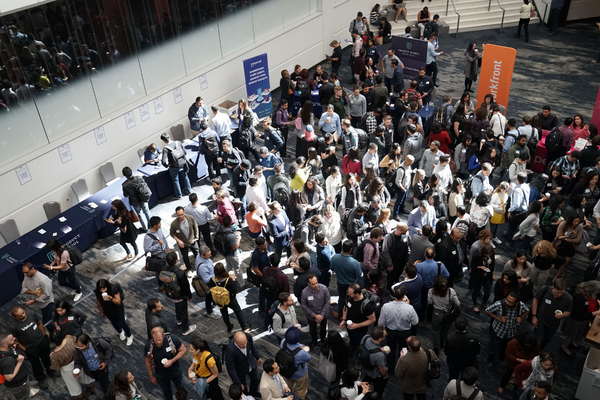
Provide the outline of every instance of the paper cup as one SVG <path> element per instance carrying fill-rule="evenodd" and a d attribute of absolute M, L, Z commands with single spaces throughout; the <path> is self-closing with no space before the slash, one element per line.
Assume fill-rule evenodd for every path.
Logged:
<path fill-rule="evenodd" d="M 75 368 L 73 371 L 73 375 L 79 375 L 81 371 L 80 370 L 79 368 Z"/>
<path fill-rule="evenodd" d="M 387 354 L 389 354 L 391 350 L 390 350 L 389 346 L 384 346 L 382 349 L 383 352 Z"/>
<path fill-rule="evenodd" d="M 168 359 L 164 358 L 161 360 L 161 362 L 164 366 L 165 365 L 168 363 Z"/>
<path fill-rule="evenodd" d="M 560 310 L 555 310 L 555 315 L 561 315 L 563 312 Z"/>
<path fill-rule="evenodd" d="M 350 320 L 347 320 L 346 323 L 347 326 L 350 326 L 354 323 Z"/>
<path fill-rule="evenodd" d="M 194 372 L 190 372 L 189 374 L 189 378 L 192 379 L 194 379 L 196 375 Z"/>
<path fill-rule="evenodd" d="M 585 245 L 589 248 L 590 248 L 594 245 L 590 242 L 589 242 Z"/>
<path fill-rule="evenodd" d="M 109 295 L 108 294 L 107 292 L 103 292 L 102 295 L 103 298 L 105 298 Z"/>

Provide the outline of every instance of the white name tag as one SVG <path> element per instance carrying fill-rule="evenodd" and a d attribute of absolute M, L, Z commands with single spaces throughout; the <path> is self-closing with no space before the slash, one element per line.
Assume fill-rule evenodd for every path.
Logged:
<path fill-rule="evenodd" d="M 520 154 L 520 150 L 516 150 L 515 152 L 517 155 Z"/>
<path fill-rule="evenodd" d="M 308 299 L 310 301 L 311 301 L 315 298 L 313 296 L 309 296 Z"/>
<path fill-rule="evenodd" d="M 180 230 L 176 230 L 176 233 L 181 233 L 181 231 Z"/>
<path fill-rule="evenodd" d="M 94 357 L 97 358 L 98 358 L 98 354 L 95 354 Z"/>
<path fill-rule="evenodd" d="M 165 351 L 167 352 L 171 352 L 172 350 L 170 346 L 168 347 L 166 347 Z"/>
<path fill-rule="evenodd" d="M 589 193 L 592 191 L 590 189 L 586 189 L 585 192 L 585 193 Z"/>
<path fill-rule="evenodd" d="M 347 307 L 350 308 L 352 307 L 352 304 L 348 303 L 347 302 Z"/>
<path fill-rule="evenodd" d="M 198 360 L 194 358 L 193 361 L 194 364 L 197 364 L 198 362 Z"/>
<path fill-rule="evenodd" d="M 458 254 L 457 253 L 456 250 L 452 251 L 453 256 L 454 255 Z"/>
<path fill-rule="evenodd" d="M 550 305 L 551 304 L 552 304 L 551 300 L 547 299 L 545 299 L 545 303 Z"/>
<path fill-rule="evenodd" d="M 72 321 L 75 319 L 73 318 L 75 317 L 71 316 L 67 318 L 68 321 Z"/>

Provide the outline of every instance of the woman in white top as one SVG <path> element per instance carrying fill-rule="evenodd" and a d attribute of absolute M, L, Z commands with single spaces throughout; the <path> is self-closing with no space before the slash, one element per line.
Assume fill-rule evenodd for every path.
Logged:
<path fill-rule="evenodd" d="M 490 203 L 491 201 L 492 194 L 489 190 L 485 190 L 480 192 L 476 198 L 471 201 L 470 218 L 471 222 L 474 222 L 476 226 L 475 238 L 481 229 L 485 229 L 489 223 L 490 219 L 494 213 L 493 208 Z"/>
<path fill-rule="evenodd" d="M 329 174 L 325 182 L 327 199 L 330 204 L 335 204 L 337 194 L 342 185 L 342 181 L 340 172 L 339 167 L 334 165 L 329 168 L 327 173 Z"/>
<path fill-rule="evenodd" d="M 525 219 L 519 226 L 519 232 L 514 236 L 521 240 L 522 240 L 521 244 L 519 248 L 523 250 L 527 253 L 529 252 L 530 246 L 534 239 L 537 233 L 539 226 L 539 214 L 542 209 L 542 203 L 539 201 L 535 201 L 530 205 Z"/>
<path fill-rule="evenodd" d="M 490 205 L 493 207 L 494 215 L 499 214 L 505 216 L 506 210 L 506 203 L 508 198 L 508 194 L 509 184 L 506 182 L 501 182 L 493 193 Z M 499 218 L 496 216 L 490 220 L 491 227 L 491 231 L 493 235 L 493 242 L 497 244 L 501 244 L 502 242 L 497 236 L 497 232 L 499 227 L 505 222 L 505 218 Z M 500 224 L 499 220 L 503 221 Z"/>
<path fill-rule="evenodd" d="M 451 188 L 448 203 L 450 219 L 450 222 L 455 222 L 453 221 L 457 218 L 456 207 L 464 205 L 464 196 L 465 190 L 463 184 L 463 180 L 459 178 L 455 178 Z"/>
<path fill-rule="evenodd" d="M 530 22 L 531 14 L 534 5 L 530 3 L 530 0 L 523 0 L 523 4 L 520 9 L 520 18 L 519 22 L 518 27 L 517 37 L 520 37 L 521 31 L 521 27 L 524 26 L 525 38 L 525 42 L 529 42 L 529 32 L 528 27 Z"/>
<path fill-rule="evenodd" d="M 361 382 L 359 379 L 360 375 L 358 370 L 354 369 L 348 369 L 342 373 L 340 384 L 340 393 L 342 398 L 346 398 L 349 400 L 362 400 L 366 393 L 370 392 L 370 385 L 366 382 Z M 359 388 L 362 388 L 362 392 L 363 393 L 359 394 L 360 391 Z"/>
<path fill-rule="evenodd" d="M 497 104 L 493 106 L 492 115 L 490 119 L 490 127 L 494 132 L 494 136 L 497 138 L 504 135 L 506 123 L 506 117 L 500 112 L 500 108 Z"/>
<path fill-rule="evenodd" d="M 326 237 L 328 241 L 334 248 L 337 254 L 340 254 L 342 249 L 342 240 L 341 219 L 339 214 L 335 210 L 333 204 L 327 204 L 324 208 L 324 223 L 320 226 L 319 231 L 323 233 Z"/>

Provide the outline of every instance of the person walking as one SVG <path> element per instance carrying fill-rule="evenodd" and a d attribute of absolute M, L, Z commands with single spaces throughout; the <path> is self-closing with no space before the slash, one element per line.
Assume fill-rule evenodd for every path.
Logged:
<path fill-rule="evenodd" d="M 332 315 L 336 318 L 340 319 L 345 307 L 347 293 L 350 285 L 358 283 L 358 282 L 362 275 L 362 273 L 359 262 L 352 256 L 354 244 L 351 240 L 345 240 L 342 245 L 342 253 L 333 256 L 330 264 L 332 272 L 336 273 L 339 300 L 338 298 L 338 311 L 332 311 Z"/>
<path fill-rule="evenodd" d="M 186 336 L 193 332 L 196 328 L 195 324 L 189 325 L 188 302 L 192 303 L 192 295 L 189 282 L 184 271 L 178 263 L 177 254 L 172 252 L 168 254 L 166 258 L 167 266 L 159 275 L 160 286 L 159 290 L 165 293 L 168 299 L 174 304 L 176 315 L 177 325 L 181 326 L 182 331 L 182 335 Z"/>
<path fill-rule="evenodd" d="M 308 390 L 308 368 L 307 364 L 311 361 L 311 357 L 309 353 L 310 349 L 306 346 L 299 343 L 300 335 L 300 330 L 295 326 L 289 328 L 280 344 L 280 349 L 287 352 L 293 356 L 295 364 L 295 370 L 292 376 L 288 378 L 284 377 L 285 382 L 294 395 L 303 400 L 305 400 Z"/>
<path fill-rule="evenodd" d="M 81 287 L 78 282 L 75 273 L 75 269 L 68 250 L 62 246 L 62 245 L 57 239 L 49 239 L 46 244 L 45 247 L 51 251 L 53 255 L 53 259 L 50 265 L 44 264 L 43 267 L 49 270 L 58 270 L 58 278 L 60 286 L 67 286 L 74 290 L 70 294 L 75 296 L 73 300 L 76 303 L 81 299 L 82 295 Z"/>
<path fill-rule="evenodd" d="M 258 367 L 262 365 L 262 360 L 255 346 L 251 335 L 238 330 L 234 335 L 233 340 L 229 342 L 225 351 L 225 363 L 227 370 L 229 376 L 234 383 L 238 383 L 242 385 L 243 392 L 247 395 L 254 396 L 260 395 L 259 391 L 260 377 Z M 250 387 L 247 386 L 247 377 L 250 377 Z"/>
<path fill-rule="evenodd" d="M 454 289 L 448 287 L 448 280 L 440 274 L 435 280 L 433 287 L 428 292 L 428 302 L 433 308 L 433 313 L 431 327 L 433 338 L 434 353 L 439 354 L 440 349 L 444 348 L 449 326 L 443 321 L 449 307 L 453 304 L 460 308 L 460 302 Z"/>
<path fill-rule="evenodd" d="M 25 302 L 24 306 L 34 306 L 41 314 L 42 323 L 47 327 L 51 337 L 56 329 L 52 321 L 53 313 L 55 308 L 52 281 L 47 275 L 38 272 L 31 262 L 25 262 L 22 267 L 22 271 L 24 276 L 21 293 L 35 296 L 34 298 Z"/>
<path fill-rule="evenodd" d="M 119 229 L 120 234 L 119 237 L 119 242 L 126 252 L 126 257 L 122 260 L 125 261 L 130 260 L 138 256 L 138 248 L 136 243 L 137 235 L 137 231 L 129 215 L 129 212 L 123 201 L 116 199 L 111 202 L 112 209 L 116 211 L 116 221 L 112 215 L 107 219 L 105 219 L 106 222 L 112 224 Z M 132 256 L 128 247 L 127 244 L 131 245 L 134 251 L 134 255 Z"/>
<path fill-rule="evenodd" d="M 245 320 L 242 314 L 241 309 L 236 297 L 238 290 L 238 285 L 230 275 L 234 273 L 228 273 L 223 264 L 220 262 L 215 265 L 214 272 L 215 276 L 208 284 L 213 299 L 217 305 L 221 310 L 223 321 L 226 324 L 228 336 L 232 336 L 233 325 L 230 321 L 229 314 L 229 307 L 234 312 L 243 331 L 248 332 L 253 326 L 246 324 Z"/>
<path fill-rule="evenodd" d="M 186 347 L 181 340 L 177 337 L 164 332 L 163 328 L 159 327 L 154 327 L 151 333 L 152 338 L 147 341 L 144 348 L 145 360 L 145 365 L 150 382 L 154 385 L 158 384 L 163 392 L 165 400 L 173 400 L 173 394 L 171 386 L 171 381 L 178 388 L 183 386 L 182 371 L 179 360 L 184 356 L 187 351 Z"/>
<path fill-rule="evenodd" d="M 121 341 L 126 340 L 127 347 L 133 343 L 133 337 L 130 328 L 125 319 L 124 300 L 124 293 L 119 283 L 112 283 L 105 279 L 99 279 L 96 284 L 95 296 L 100 316 L 102 317 L 106 316 L 120 336 Z"/>
<path fill-rule="evenodd" d="M 524 29 L 525 37 L 525 42 L 529 42 L 529 29 L 530 17 L 535 16 L 535 12 L 533 8 L 533 4 L 528 0 L 523 0 L 523 4 L 520 9 L 520 16 L 516 38 L 520 38 L 521 32 L 521 27 L 525 28 Z"/>
<path fill-rule="evenodd" d="M 401 353 L 395 368 L 395 374 L 402 388 L 403 396 L 403 400 L 412 400 L 416 397 L 417 400 L 426 400 L 428 388 L 429 360 L 433 361 L 438 359 L 435 353 L 430 350 L 423 350 L 419 339 L 415 336 L 412 336 L 407 339 L 407 353 Z"/>

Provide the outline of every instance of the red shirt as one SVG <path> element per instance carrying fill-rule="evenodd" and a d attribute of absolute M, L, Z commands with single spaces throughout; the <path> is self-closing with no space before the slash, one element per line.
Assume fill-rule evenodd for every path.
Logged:
<path fill-rule="evenodd" d="M 450 154 L 449 147 L 447 147 L 451 144 L 451 140 L 449 135 L 447 131 L 443 131 L 437 134 L 431 133 L 430 134 L 429 140 L 428 144 L 432 142 L 437 140 L 440 144 L 439 149 L 440 150 L 445 154 Z"/>

